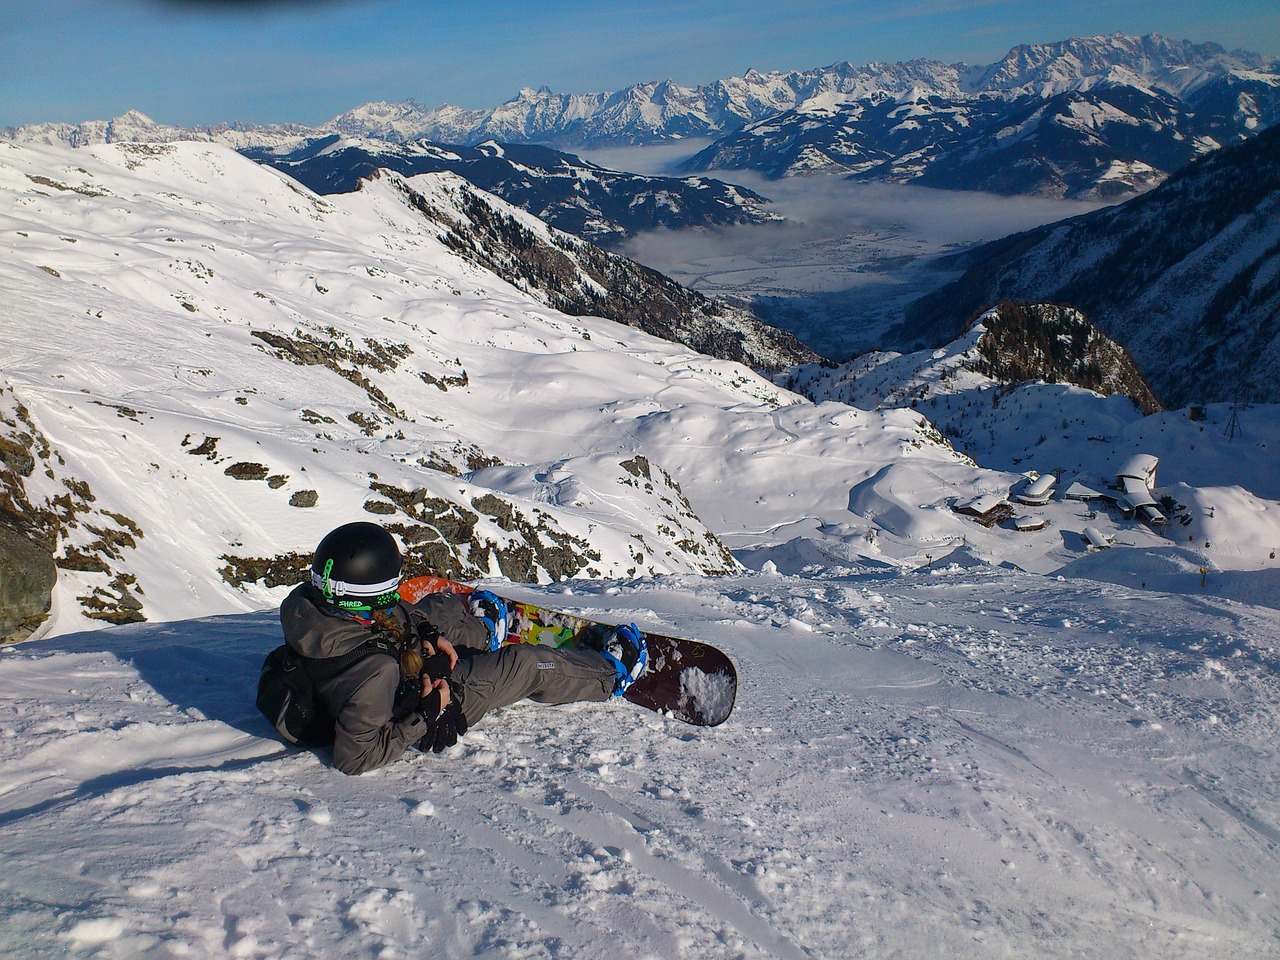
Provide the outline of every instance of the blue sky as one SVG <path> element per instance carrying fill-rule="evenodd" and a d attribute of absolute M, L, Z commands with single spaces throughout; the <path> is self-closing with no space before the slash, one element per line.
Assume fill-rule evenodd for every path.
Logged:
<path fill-rule="evenodd" d="M 857 64 L 925 57 L 988 64 L 1017 44 L 1112 32 L 1160 34 L 1280 56 L 1280 4 L 1275 0 L 1050 0 L 711 0 L 657 3 L 634 0 L 561 0 L 524 2 L 404 0 L 0 0 L 0 128 L 30 122 L 105 119 L 135 108 L 162 122 L 186 125 L 238 121 L 319 123 L 365 101 L 418 99 L 430 106 L 490 107 L 509 99 L 523 86 L 548 86 L 563 93 L 615 90 L 635 82 L 668 78 L 692 86 L 754 69 L 804 69 L 846 60 Z"/>

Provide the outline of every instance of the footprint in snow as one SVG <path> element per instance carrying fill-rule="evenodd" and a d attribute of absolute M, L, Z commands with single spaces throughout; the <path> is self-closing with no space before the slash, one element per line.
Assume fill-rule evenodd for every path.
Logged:
<path fill-rule="evenodd" d="M 298 809 L 306 818 L 319 825 L 326 826 L 332 822 L 332 815 L 327 805 L 320 803 L 312 804 L 302 800 L 295 800 Z"/>

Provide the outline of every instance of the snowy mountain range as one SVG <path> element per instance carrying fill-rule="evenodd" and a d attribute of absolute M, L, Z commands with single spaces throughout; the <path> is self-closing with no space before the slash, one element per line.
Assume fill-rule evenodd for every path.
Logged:
<path fill-rule="evenodd" d="M 1171 405 L 1244 399 L 1273 403 L 1280 399 L 1280 131 L 1274 128 L 1188 166 L 1152 192 L 1119 205 L 1015 235 L 956 255 L 950 264 L 965 269 L 961 277 L 909 305 L 903 326 L 893 335 L 898 342 L 941 345 L 952 340 L 973 313 L 1002 298 L 1061 301 L 1080 308 L 1112 338 L 1126 345 L 1163 401 Z"/>
<path fill-rule="evenodd" d="M 546 88 L 521 90 L 513 100 L 491 110 L 429 109 L 417 102 L 365 104 L 318 127 L 225 125 L 184 129 L 159 125 L 135 111 L 111 121 L 37 124 L 4 131 L 14 141 L 77 144 L 125 141 L 212 140 L 242 149 L 297 150 L 308 141 L 333 136 L 474 145 L 488 141 L 569 146 L 651 143 L 699 137 L 723 137 L 691 161 L 691 169 L 752 169 L 774 176 L 833 171 L 876 180 L 915 181 L 941 187 L 1080 197 L 1114 197 L 1145 190 L 1196 156 L 1245 137 L 1280 120 L 1280 66 L 1264 56 L 1156 36 L 1133 37 L 1119 34 L 1016 47 L 994 64 L 977 67 L 926 60 L 765 73 L 755 71 L 690 89 L 668 81 L 637 84 L 614 93 L 558 94 Z"/>
<path fill-rule="evenodd" d="M 773 177 L 820 173 L 842 173 L 862 181 L 905 182 L 942 189 L 968 189 L 1008 195 L 1033 195 L 1095 200 L 1122 197 L 1150 189 L 1176 170 L 1205 153 L 1250 135 L 1254 128 L 1239 116 L 1225 117 L 1161 92 L 1123 83 L 1110 82 L 1050 95 L 952 97 L 924 92 L 909 100 L 874 99 L 852 103 L 807 105 L 752 125 L 718 141 L 687 162 L 688 170 L 754 170 Z M 1268 123 L 1280 115 L 1269 111 Z"/>
<path fill-rule="evenodd" d="M 688 162 L 687 169 L 752 169 L 773 177 L 834 171 L 865 180 L 914 183 L 941 188 L 1096 199 L 1143 192 L 1199 155 L 1248 136 L 1280 119 L 1280 71 L 1265 58 L 1151 36 L 1137 38 L 1116 35 L 1015 48 L 1001 61 L 979 71 L 939 66 L 933 83 L 924 83 L 905 94 L 891 91 L 852 95 L 843 90 L 800 102 L 794 108 L 754 122 L 716 142 Z"/>
<path fill-rule="evenodd" d="M 1033 305 L 991 315 L 936 350 L 868 358 L 864 371 L 792 370 L 838 399 L 811 402 L 738 364 L 594 315 L 572 316 L 552 303 L 629 301 L 642 274 L 593 274 L 594 249 L 448 173 L 376 175 L 354 192 L 326 197 L 219 144 L 0 145 L 0 610 L 6 614 L 0 646 L 0 943 L 16 956 L 434 956 L 596 960 L 602 952 L 692 960 L 938 955 L 1261 960 L 1276 951 L 1279 858 L 1280 488 L 1280 407 L 1144 413 L 1122 357 L 1076 313 Z M 281 640 L 276 608 L 329 528 L 360 516 L 384 521 L 402 541 L 411 565 L 487 581 L 535 602 L 716 643 L 735 659 L 743 685 L 730 722 L 705 730 L 625 704 L 519 705 L 488 717 L 441 757 L 418 753 L 362 778 L 337 774 L 324 752 L 286 748 L 252 705 L 262 656 Z M 1170 504 L 1167 527 L 1141 524 L 1105 497 L 1119 464 L 1137 452 L 1160 458 L 1154 492 Z M 1018 504 L 1031 479 L 1052 473 L 1099 496 Z M 40 592 L 53 604 L 9 620 L 17 594 Z M 694 310 L 691 338 L 731 318 Z M 989 527 L 975 503 L 1015 510 Z M 954 428 L 978 463 L 949 444 L 938 425 Z"/>
<path fill-rule="evenodd" d="M 589 314 L 602 304 L 636 305 L 644 273 L 592 273 L 591 245 L 560 233 L 450 174 L 378 175 L 353 194 L 319 197 L 283 175 L 215 144 L 112 145 L 74 150 L 0 143 L 7 248 L 2 277 L 13 330 L 3 355 L 4 512 L 26 539 L 45 548 L 59 570 L 54 621 L 155 619 L 254 607 L 296 579 L 310 545 L 336 518 L 372 514 L 396 525 L 417 564 L 461 576 L 548 582 L 568 577 L 723 571 L 765 562 L 778 548 L 898 564 L 955 551 L 996 563 L 1009 551 L 1008 532 L 981 528 L 952 510 L 960 502 L 1011 491 L 1025 465 L 979 468 L 909 405 L 874 412 L 840 403 L 810 403 L 736 364 Z M 759 359 L 778 347 L 699 300 L 683 338 Z M 1020 565 L 1047 571 L 1072 561 L 1074 549 L 1056 532 L 1017 544 Z M 1127 416 L 1110 419 L 1116 456 L 1143 415 L 1130 403 Z M 1162 457 L 1187 437 L 1175 427 L 1149 450 Z M 1073 464 L 1104 482 L 1107 466 L 1082 455 Z M 1047 433 L 1013 417 L 991 429 Z M 1233 515 L 1220 506 L 1217 522 L 1193 509 L 1197 532 Z M 1254 564 L 1263 541 L 1247 540 L 1238 562 Z M 1164 544 L 1160 533 L 1136 527 L 1136 543 Z M 1079 524 L 1073 507 L 1062 504 L 1058 524 Z M 555 308 L 568 300 L 585 304 L 582 317 Z"/>
<path fill-rule="evenodd" d="M 680 229 L 777 220 L 766 208 L 767 200 L 750 190 L 705 177 L 680 178 L 645 176 L 612 170 L 544 146 L 487 142 L 474 146 L 443 146 L 422 139 L 401 144 L 372 139 L 327 136 L 295 148 L 251 148 L 240 151 L 252 159 L 275 166 L 319 193 L 349 192 L 376 169 L 388 169 L 407 176 L 430 172 L 451 172 L 529 212 L 554 227 L 602 245 L 615 244 L 639 232 L 660 228 Z"/>

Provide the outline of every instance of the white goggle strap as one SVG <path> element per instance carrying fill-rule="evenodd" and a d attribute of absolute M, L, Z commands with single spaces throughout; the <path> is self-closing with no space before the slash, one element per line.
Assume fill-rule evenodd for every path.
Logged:
<path fill-rule="evenodd" d="M 399 576 L 379 584 L 352 584 L 330 578 L 327 574 L 312 570 L 311 581 L 327 598 L 334 598 L 348 595 L 366 597 L 376 597 L 394 590 L 399 586 L 401 580 Z"/>

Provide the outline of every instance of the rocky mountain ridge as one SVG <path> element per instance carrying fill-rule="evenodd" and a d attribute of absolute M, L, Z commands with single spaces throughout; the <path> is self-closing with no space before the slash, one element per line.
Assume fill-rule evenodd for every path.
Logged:
<path fill-rule="evenodd" d="M 958 279 L 909 305 L 904 323 L 892 336 L 895 342 L 917 346 L 948 343 L 976 311 L 1004 298 L 1042 300 L 1071 304 L 1085 312 L 1108 336 L 1124 344 L 1147 375 L 1156 393 L 1170 406 L 1248 399 L 1259 402 L 1280 402 L 1280 127 L 1195 162 L 1149 193 L 1119 205 L 1015 235 L 954 256 L 949 265 L 965 270 Z"/>
<path fill-rule="evenodd" d="M 1079 472 L 1089 460 L 1079 448 L 1113 440 L 1134 423 L 1163 409 L 1127 350 L 1110 339 L 1079 310 L 1058 304 L 1003 301 L 978 315 L 956 339 L 937 347 L 905 353 L 882 351 L 869 353 L 842 364 L 800 366 L 777 378 L 780 383 L 818 402 L 832 400 L 866 408 L 907 408 L 923 412 L 950 443 L 979 462 L 1009 470 L 1023 470 L 1027 462 L 1049 461 Z"/>
<path fill-rule="evenodd" d="M 686 162 L 688 171 L 751 169 L 772 178 L 809 174 L 839 174 L 863 181 L 907 183 L 942 189 L 978 190 L 1001 194 L 1105 200 L 1144 192 L 1199 156 L 1252 135 L 1253 128 L 1235 117 L 1224 117 L 1159 91 L 1108 81 L 1043 97 L 1024 95 L 1011 99 L 987 94 L 956 99 L 925 93 L 911 101 L 869 100 L 856 103 L 808 105 L 759 122 L 716 142 Z M 1274 122 L 1280 111 L 1267 109 L 1267 122 Z"/>
<path fill-rule="evenodd" d="M 402 143 L 331 135 L 285 149 L 244 148 L 242 154 L 281 170 L 321 194 L 349 192 L 379 168 L 410 176 L 422 173 L 449 171 L 537 216 L 552 226 L 605 246 L 617 243 L 641 231 L 662 228 L 676 229 L 765 222 L 778 218 L 767 210 L 768 200 L 750 190 L 706 177 L 679 178 L 637 175 L 609 169 L 544 146 L 487 141 L 476 146 L 448 146 L 421 140 Z"/>
<path fill-rule="evenodd" d="M 752 169 L 771 177 L 833 172 L 868 181 L 911 182 L 930 187 L 1103 200 L 1144 192 L 1199 156 L 1249 137 L 1280 120 L 1280 68 L 1264 57 L 1150 35 L 1142 38 L 1113 35 L 1014 48 L 1003 60 L 982 70 L 941 71 L 942 83 L 917 87 L 904 96 L 870 95 L 814 98 L 723 137 L 685 163 L 688 170 Z"/>
<path fill-rule="evenodd" d="M 817 362 L 819 357 L 790 334 L 756 320 L 748 311 L 685 288 L 659 273 L 570 234 L 552 228 L 525 211 L 475 187 L 462 177 L 449 173 L 423 174 L 410 178 L 379 170 L 373 178 L 390 183 L 414 210 L 441 229 L 440 238 L 451 251 L 516 286 L 539 301 L 572 317 L 604 317 L 717 358 L 737 362 L 761 371 L 775 371 L 797 364 Z"/>
<path fill-rule="evenodd" d="M 1139 37 L 1116 33 L 1109 35 L 1069 39 L 1061 42 L 1018 45 L 965 84 L 970 91 L 997 91 L 1016 95 L 1035 94 L 1048 97 L 1072 89 L 1086 89 L 1094 83 L 1122 80 L 1185 98 L 1216 84 L 1224 77 L 1276 72 L 1277 60 L 1243 50 L 1227 51 L 1217 44 L 1174 39 L 1153 33 Z"/>

